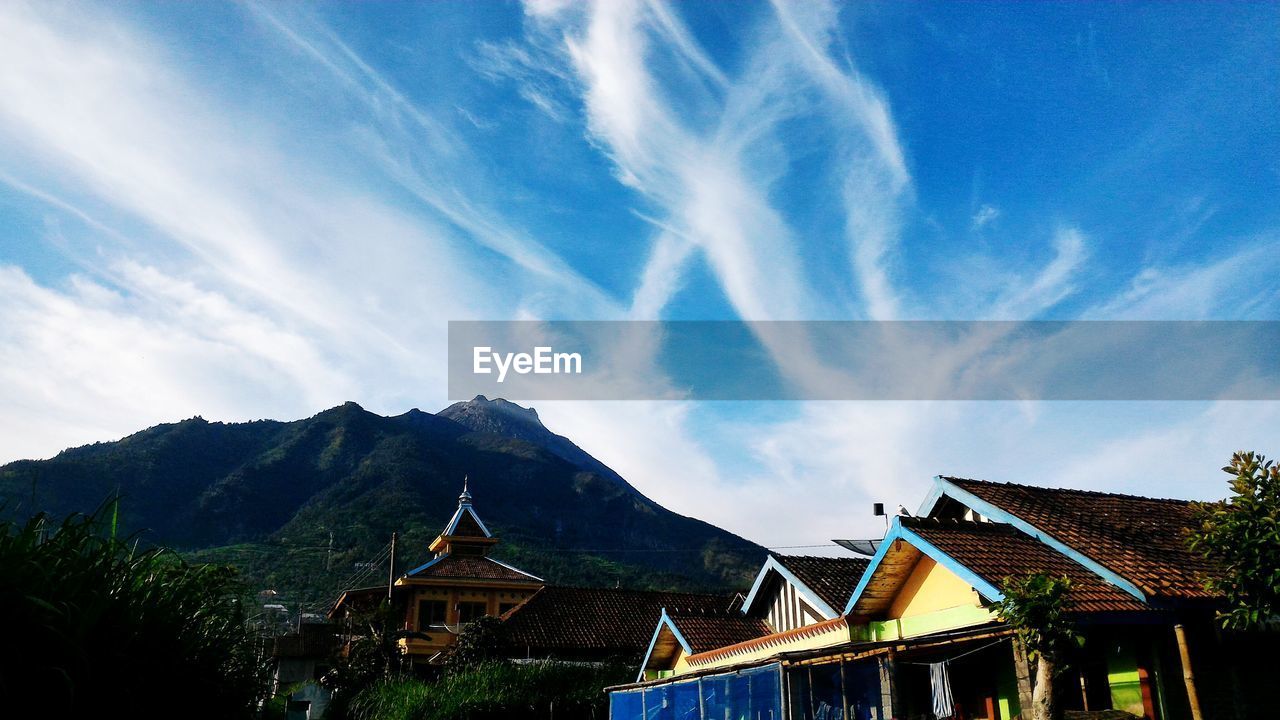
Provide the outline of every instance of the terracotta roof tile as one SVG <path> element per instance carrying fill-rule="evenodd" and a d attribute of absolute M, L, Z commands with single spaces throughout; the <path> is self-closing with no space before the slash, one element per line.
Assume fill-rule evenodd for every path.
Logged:
<path fill-rule="evenodd" d="M 696 614 L 725 612 L 732 607 L 736 610 L 734 598 L 729 596 L 609 589 L 592 589 L 547 586 L 543 588 L 523 603 L 503 616 L 508 641 L 515 647 L 537 650 L 643 652 L 649 645 L 664 607 L 673 615 L 691 616 Z"/>
<path fill-rule="evenodd" d="M 500 563 L 490 558 L 481 556 L 467 556 L 450 554 L 407 576 L 411 578 L 430 578 L 475 579 L 537 583 L 542 582 L 536 577 Z"/>
<path fill-rule="evenodd" d="M 1009 525 L 997 523 L 902 517 L 902 525 L 997 588 L 1001 587 L 1004 577 L 1042 572 L 1069 577 L 1072 583 L 1071 599 L 1077 612 L 1141 611 L 1147 609 L 1146 605 L 1073 560 L 1034 538 Z"/>
<path fill-rule="evenodd" d="M 797 555 L 785 556 L 776 554 L 774 557 L 808 587 L 818 594 L 820 598 L 838 612 L 842 611 L 845 605 L 869 564 L 869 558 L 803 556 Z"/>
<path fill-rule="evenodd" d="M 783 649 L 789 643 L 798 639 L 806 639 L 837 631 L 844 634 L 844 639 L 848 639 L 848 617 L 841 616 L 836 618 L 781 632 L 773 632 L 733 644 L 694 654 L 689 659 L 690 665 L 704 665 L 730 656 L 746 654 L 768 648 L 775 648 Z"/>
<path fill-rule="evenodd" d="M 673 624 L 689 644 L 694 654 L 701 653 L 737 644 L 771 634 L 772 630 L 762 618 L 749 617 L 736 610 L 717 610 L 703 613 L 673 612 L 668 613 Z"/>
<path fill-rule="evenodd" d="M 1193 525 L 1193 504 L 1187 501 L 1065 489 L 1053 489 L 959 478 L 944 479 L 1021 519 L 1133 583 L 1149 597 L 1176 599 L 1210 599 L 1215 596 L 1204 588 L 1202 578 L 1216 573 L 1214 564 L 1190 551 L 1185 544 L 1185 534 Z"/>

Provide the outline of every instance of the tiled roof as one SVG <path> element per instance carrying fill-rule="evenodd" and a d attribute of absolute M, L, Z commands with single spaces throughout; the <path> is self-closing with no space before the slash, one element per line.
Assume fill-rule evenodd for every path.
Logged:
<path fill-rule="evenodd" d="M 842 616 L 833 619 L 781 632 L 767 634 L 710 650 L 696 653 L 689 658 L 689 663 L 695 666 L 704 665 L 721 660 L 727 657 L 745 655 L 776 647 L 781 652 L 789 644 L 798 640 L 805 640 L 830 633 L 839 633 L 843 640 L 848 640 L 849 626 L 847 617 Z"/>
<path fill-rule="evenodd" d="M 693 654 L 702 653 L 737 644 L 771 634 L 773 631 L 763 619 L 747 616 L 736 610 L 721 610 L 703 613 L 683 613 L 667 611 L 671 621 L 690 646 Z"/>
<path fill-rule="evenodd" d="M 926 518 L 902 517 L 902 525 L 995 587 L 1000 588 L 1005 577 L 1047 572 L 1055 576 L 1067 576 L 1072 582 L 1071 598 L 1076 612 L 1094 612 L 1142 611 L 1148 608 L 1142 602 L 1051 547 L 1007 524 Z"/>
<path fill-rule="evenodd" d="M 405 577 L 416 578 L 477 579 L 510 582 L 526 582 L 535 583 L 542 582 L 539 578 L 484 556 L 469 556 L 449 554 L 428 563 L 416 571 L 410 573 Z"/>
<path fill-rule="evenodd" d="M 869 564 L 869 559 L 846 557 L 789 556 L 775 555 L 774 557 L 825 602 L 838 611 L 842 609 Z"/>
<path fill-rule="evenodd" d="M 1202 577 L 1215 573 L 1215 565 L 1187 549 L 1184 533 L 1194 525 L 1192 502 L 1065 489 L 1056 489 L 955 478 L 942 478 L 983 500 L 999 507 L 1109 569 L 1135 585 L 1148 597 L 1178 599 L 1209 599 L 1215 597 L 1203 587 Z"/>
<path fill-rule="evenodd" d="M 550 650 L 604 650 L 641 653 L 648 647 L 663 609 L 676 616 L 691 616 L 701 613 L 724 613 L 734 605 L 734 598 L 727 596 L 611 589 L 592 589 L 547 586 L 543 588 L 523 603 L 503 616 L 507 639 L 514 647 Z"/>

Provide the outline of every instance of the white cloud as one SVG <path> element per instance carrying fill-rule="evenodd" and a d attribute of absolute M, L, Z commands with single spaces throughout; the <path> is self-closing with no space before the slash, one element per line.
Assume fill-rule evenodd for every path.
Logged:
<path fill-rule="evenodd" d="M 1115 296 L 1086 311 L 1085 316 L 1090 319 L 1159 320 L 1182 320 L 1271 318 L 1280 310 L 1274 280 L 1280 261 L 1275 251 L 1273 238 L 1266 238 L 1198 263 L 1173 266 L 1143 266 Z"/>
<path fill-rule="evenodd" d="M 996 220 L 1000 215 L 1000 209 L 988 204 L 983 204 L 972 218 L 972 223 L 975 228 L 981 228 Z"/>
<path fill-rule="evenodd" d="M 267 416 L 295 417 L 362 394 L 363 386 L 337 369 L 314 342 L 236 305 L 225 296 L 167 276 L 150 267 L 127 264 L 116 269 L 134 288 L 127 294 L 77 275 L 64 291 L 40 286 L 18 268 L 0 266 L 0 408 L 0 458 L 47 456 L 67 446 L 118 437 L 122 432 L 200 414 L 216 419 L 244 420 Z"/>
<path fill-rule="evenodd" d="M 384 411 L 443 404 L 445 323 L 449 319 L 503 315 L 520 306 L 537 306 L 543 312 L 617 313 L 611 301 L 543 248 L 521 237 L 502 217 L 438 182 L 421 212 L 378 194 L 376 182 L 326 160 L 345 151 L 321 138 L 310 148 L 303 133 L 288 150 L 241 105 L 207 93 L 158 50 L 155 40 L 94 9 L 9 4 L 0 9 L 0 141 L 24 161 L 5 170 L 6 185 L 76 219 L 95 256 L 81 259 L 106 285 L 85 285 L 71 295 L 10 279 L 12 292 L 41 302 L 0 306 L 0 324 L 25 334 L 42 313 L 60 309 L 62 344 L 70 343 L 77 330 L 97 344 L 150 347 L 162 338 L 194 338 L 195 348 L 236 348 L 204 353 L 202 362 L 186 363 L 169 344 L 153 360 L 183 366 L 186 382 L 143 393 L 159 375 L 155 367 L 105 352 L 101 373 L 67 372 L 95 386 L 92 395 L 105 430 L 97 440 L 137 429 L 137 419 L 172 419 L 202 413 L 228 418 L 304 414 L 348 398 Z M 410 146 L 434 124 L 348 50 L 311 46 L 371 104 L 391 108 L 372 122 L 385 141 Z M 22 334 L 8 350 L 12 366 L 33 369 L 29 380 L 50 408 L 78 406 L 86 390 L 56 375 L 46 360 L 60 345 L 40 346 L 40 335 Z M 223 385 L 256 382 L 239 377 L 263 362 L 292 377 L 275 392 L 226 391 Z M 8 453 L 48 453 L 85 437 L 57 431 L 57 423 L 42 441 L 9 446 Z M 298 102 L 302 114 L 315 112 L 303 99 L 281 92 L 275 102 Z M 277 343 L 274 357 L 244 360 L 270 343 Z M 210 339 L 206 323 L 241 336 Z M 104 384 L 114 371 L 126 393 L 109 392 Z M 11 426 L 31 413 L 15 402 Z M 420 176 L 407 172 L 393 180 L 424 184 Z M 155 314 L 161 303 L 170 303 L 182 313 Z M 237 401 L 209 402 L 215 392 Z M 500 253 L 476 253 L 477 245 Z"/>
<path fill-rule="evenodd" d="M 704 259 L 737 315 L 748 319 L 906 317 L 932 299 L 915 299 L 895 269 L 904 218 L 914 200 L 908 160 L 887 97 L 840 48 L 838 7 L 829 3 L 778 4 L 756 16 L 733 68 L 721 67 L 671 6 L 652 0 L 577 4 L 526 1 L 528 43 L 481 49 L 490 74 L 512 77 L 527 100 L 563 121 L 576 96 L 585 110 L 590 142 L 607 156 L 654 226 L 651 250 L 628 301 L 618 301 L 503 214 L 504 190 L 484 158 L 306 11 L 254 4 L 250 11 L 269 32 L 263 63 L 300 70 L 261 80 L 283 126 L 265 128 L 248 99 L 220 97 L 200 68 L 184 68 L 151 37 L 97 7 L 0 6 L 0 136 L 6 185 L 73 219 L 94 254 L 75 258 L 86 270 L 59 283 L 0 268 L 0 458 L 37 455 L 196 414 L 224 420 L 302 416 L 349 398 L 382 412 L 442 405 L 444 321 L 478 317 L 660 317 L 696 260 Z M 1275 410 L 1239 414 L 1231 405 L 1158 407 L 1121 424 L 1107 421 L 1117 406 L 920 403 L 803 403 L 784 420 L 743 418 L 713 439 L 701 432 L 697 404 L 677 403 L 540 403 L 543 418 L 662 503 L 772 545 L 877 533 L 869 502 L 915 505 L 933 473 L 983 475 L 994 479 L 1203 496 L 1196 483 L 1225 459 L 1226 447 L 1265 442 Z M 1199 264 L 1146 267 L 1085 316 L 1171 319 L 1275 313 L 1273 238 Z M 936 301 L 941 311 L 969 310 L 973 317 L 1027 317 L 1057 306 L 1081 291 L 1100 229 L 1064 225 L 1051 236 L 1047 261 L 1011 272 L 975 261 L 956 270 L 982 289 L 971 298 Z M 777 197 L 797 159 L 791 120 L 810 122 L 802 151 L 820 144 L 826 170 L 811 186 L 837 208 L 848 266 L 828 275 L 814 272 L 801 250 L 816 247 Z M 805 337 L 766 337 L 783 367 L 825 383 L 827 367 L 808 348 Z M 969 347 L 952 357 L 920 357 L 919 383 L 948 383 L 982 347 Z M 326 123 L 340 100 L 359 111 L 340 132 Z M 983 204 L 971 225 L 991 228 L 1000 210 Z M 645 363 L 645 338 L 637 338 L 631 361 Z"/>
<path fill-rule="evenodd" d="M 1088 256 L 1085 236 L 1075 227 L 1061 227 L 1055 232 L 1052 243 L 1054 257 L 1034 276 L 1010 283 L 1008 288 L 994 301 L 988 317 L 995 319 L 1021 319 L 1035 317 L 1045 310 L 1051 308 L 1072 294 L 1076 289 L 1074 282 Z"/>

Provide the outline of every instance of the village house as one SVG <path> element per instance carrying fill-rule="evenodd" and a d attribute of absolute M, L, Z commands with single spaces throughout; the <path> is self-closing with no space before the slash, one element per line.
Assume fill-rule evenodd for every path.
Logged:
<path fill-rule="evenodd" d="M 771 554 L 758 572 L 750 591 L 737 612 L 725 617 L 691 617 L 686 613 L 663 610 L 641 669 L 641 678 L 669 677 L 684 672 L 769 657 L 782 648 L 793 650 L 821 648 L 850 641 L 850 627 L 842 611 L 848 590 L 864 572 L 869 561 L 863 558 L 830 558 Z"/>
<path fill-rule="evenodd" d="M 444 654 L 469 623 L 483 616 L 502 617 L 501 647 L 495 649 L 513 659 L 545 659 L 635 662 L 649 646 L 655 622 L 665 611 L 683 618 L 737 620 L 742 596 L 617 589 L 563 587 L 546 585 L 541 578 L 491 557 L 490 553 L 500 542 L 481 520 L 465 483 L 456 510 L 429 548 L 433 557 L 398 577 L 393 584 L 344 591 L 328 616 L 349 628 L 348 635 L 364 632 L 353 621 L 389 598 L 401 649 L 418 670 L 442 663 Z M 725 635 L 713 638 L 716 647 L 730 640 Z M 743 638 L 759 632 L 762 626 L 753 625 L 750 633 L 740 633 Z"/>
<path fill-rule="evenodd" d="M 646 652 L 653 638 L 655 622 L 666 613 L 689 623 L 701 623 L 716 627 L 717 637 L 707 638 L 686 627 L 691 636 L 717 647 L 739 637 L 749 637 L 761 630 L 760 625 L 752 624 L 740 630 L 729 626 L 742 625 L 741 596 L 618 589 L 547 586 L 503 616 L 502 637 L 506 655 L 514 659 L 552 659 L 574 661 L 624 661 L 634 665 Z M 740 635 L 724 635 L 736 631 Z"/>
<path fill-rule="evenodd" d="M 961 717 L 1012 720 L 1031 704 L 1033 674 L 1026 653 L 989 606 L 1002 598 L 1002 579 L 1041 571 L 1072 579 L 1073 614 L 1085 643 L 1055 685 L 1064 708 L 1085 711 L 1118 711 L 1155 720 L 1257 717 L 1280 663 L 1263 649 L 1276 637 L 1218 633 L 1212 620 L 1217 599 L 1202 584 L 1216 568 L 1186 548 L 1185 532 L 1193 520 L 1189 502 L 939 477 L 916 517 L 896 517 L 873 557 L 813 575 L 796 571 L 805 564 L 774 556 L 767 561 L 737 618 L 705 619 L 698 629 L 664 612 L 635 684 L 610 689 L 612 720 L 745 717 L 802 720 Z M 729 641 L 716 648 L 695 638 L 720 636 Z M 722 622 L 723 632 L 705 626 Z"/>
<path fill-rule="evenodd" d="M 437 664 L 464 627 L 481 616 L 501 616 L 532 596 L 545 585 L 541 578 L 490 557 L 490 552 L 499 541 L 489 530 L 476 512 L 465 482 L 455 512 L 429 547 L 432 557 L 397 578 L 392 585 L 350 590 L 342 594 L 329 614 L 333 619 L 348 620 L 363 611 L 368 611 L 389 594 L 400 637 L 399 642 L 407 658 L 416 665 Z"/>

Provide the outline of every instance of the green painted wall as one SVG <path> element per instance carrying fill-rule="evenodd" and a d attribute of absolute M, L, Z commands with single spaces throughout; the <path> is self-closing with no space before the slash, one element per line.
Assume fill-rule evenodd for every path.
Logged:
<path fill-rule="evenodd" d="M 1142 692 L 1135 647 L 1131 639 L 1125 638 L 1117 641 L 1109 649 L 1107 655 L 1108 682 L 1111 692 L 1112 708 L 1129 712 L 1140 717 L 1145 714 L 1142 697 Z"/>
<path fill-rule="evenodd" d="M 1010 720 L 1021 713 L 1016 675 L 1013 661 L 1011 657 L 1008 662 L 1000 663 L 997 678 L 997 703 L 1000 720 Z"/>
<path fill-rule="evenodd" d="M 990 611 L 975 605 L 963 605 L 920 615 L 885 621 L 874 621 L 869 624 L 868 639 L 879 641 L 913 637 L 949 629 L 979 625 L 990 622 L 992 618 Z"/>

